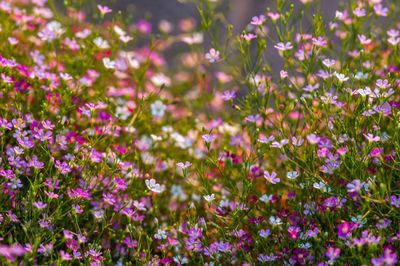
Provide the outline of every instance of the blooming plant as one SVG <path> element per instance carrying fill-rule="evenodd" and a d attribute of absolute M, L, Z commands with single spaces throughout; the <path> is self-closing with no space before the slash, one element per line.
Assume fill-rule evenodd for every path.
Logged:
<path fill-rule="evenodd" d="M 0 0 L 0 187 L 0 264 L 23 265 L 357 265 L 397 265 L 400 246 L 400 98 L 399 90 L 400 44 L 399 2 L 395 0 L 342 1 L 333 17 L 323 17 L 319 11 L 319 1 L 278 1 L 248 19 L 248 25 L 237 34 L 227 18 L 224 1 L 195 1 L 200 19 L 198 26 L 191 18 L 176 25 L 164 20 L 156 27 L 146 20 L 125 22 L 128 15 L 104 4 L 90 1 L 66 1 L 62 4 L 49 0 Z M 305 28 L 303 22 L 312 17 L 312 24 Z"/>

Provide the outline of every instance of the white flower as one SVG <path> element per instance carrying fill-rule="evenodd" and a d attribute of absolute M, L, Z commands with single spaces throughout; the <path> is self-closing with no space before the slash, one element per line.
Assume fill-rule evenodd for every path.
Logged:
<path fill-rule="evenodd" d="M 126 35 L 126 33 L 123 29 L 116 25 L 113 27 L 115 33 L 120 36 L 122 36 Z"/>
<path fill-rule="evenodd" d="M 9 36 L 8 41 L 11 45 L 15 45 L 19 43 L 19 42 L 16 38 L 12 37 L 10 37 Z"/>
<path fill-rule="evenodd" d="M 64 80 L 67 81 L 72 79 L 72 76 L 67 73 L 60 73 L 60 77 Z"/>
<path fill-rule="evenodd" d="M 266 194 L 262 195 L 259 199 L 261 201 L 265 203 L 268 203 L 272 200 L 273 196 L 271 195 L 267 195 Z"/>
<path fill-rule="evenodd" d="M 56 21 L 51 21 L 53 22 L 49 22 L 46 26 L 46 28 L 52 32 L 58 37 L 62 35 L 65 31 L 62 27 L 62 25 L 60 23 Z"/>
<path fill-rule="evenodd" d="M 202 43 L 204 38 L 202 33 L 193 33 L 193 34 L 182 37 L 182 41 L 188 44 L 197 44 Z"/>
<path fill-rule="evenodd" d="M 296 179 L 299 175 L 300 174 L 296 171 L 291 171 L 287 173 L 287 178 L 292 180 Z"/>
<path fill-rule="evenodd" d="M 324 192 L 328 192 L 328 194 L 331 190 L 327 185 L 327 184 L 321 181 L 319 182 L 313 183 L 313 187 L 320 190 Z"/>
<path fill-rule="evenodd" d="M 76 37 L 81 39 L 85 39 L 86 38 L 92 33 L 91 30 L 87 29 L 85 29 L 76 33 L 75 34 Z"/>
<path fill-rule="evenodd" d="M 291 50 L 293 47 L 291 43 L 292 42 L 285 42 L 287 43 L 280 42 L 278 43 L 273 47 L 280 51 L 282 51 Z"/>
<path fill-rule="evenodd" d="M 127 43 L 131 41 L 132 39 L 133 41 L 133 37 L 126 35 L 122 35 L 124 36 L 120 36 L 119 38 L 122 42 Z"/>
<path fill-rule="evenodd" d="M 289 143 L 289 140 L 287 139 L 282 139 L 280 142 L 276 141 L 272 142 L 271 147 L 276 148 L 281 148 Z"/>
<path fill-rule="evenodd" d="M 109 43 L 101 37 L 98 37 L 93 40 L 93 41 L 95 45 L 101 49 L 106 49 L 110 48 Z"/>
<path fill-rule="evenodd" d="M 126 35 L 126 33 L 123 29 L 116 25 L 113 28 L 115 33 L 119 36 L 119 38 L 122 42 L 126 43 L 132 40 L 133 38 L 130 36 Z"/>
<path fill-rule="evenodd" d="M 168 86 L 170 86 L 171 82 L 170 78 L 165 75 L 161 73 L 160 73 L 153 75 L 151 78 L 152 83 L 157 86 L 159 87 L 163 85 Z"/>
<path fill-rule="evenodd" d="M 343 19 L 344 15 L 342 12 L 338 11 L 336 11 L 335 15 L 335 19 L 336 18 L 340 20 Z"/>
<path fill-rule="evenodd" d="M 320 137 L 314 134 L 310 134 L 306 136 L 307 139 L 310 144 L 315 144 L 319 143 L 320 139 Z"/>
<path fill-rule="evenodd" d="M 264 144 L 274 141 L 275 137 L 273 136 L 268 137 L 268 138 L 264 136 L 261 136 L 257 141 L 261 143 L 265 143 Z"/>
<path fill-rule="evenodd" d="M 348 80 L 350 78 L 348 77 L 343 74 L 335 72 L 335 75 L 340 82 L 344 82 Z"/>
<path fill-rule="evenodd" d="M 108 69 L 115 69 L 115 61 L 113 61 L 109 58 L 108 57 L 104 57 L 103 60 L 104 66 Z"/>
<path fill-rule="evenodd" d="M 211 201 L 215 200 L 215 195 L 213 194 L 209 195 L 205 195 L 204 198 L 207 202 L 211 202 Z"/>
<path fill-rule="evenodd" d="M 163 117 L 165 113 L 166 107 L 160 100 L 158 100 L 151 105 L 151 110 L 153 117 L 157 117 L 159 118 Z"/>
<path fill-rule="evenodd" d="M 159 240 L 164 239 L 168 238 L 167 237 L 166 232 L 160 229 L 159 228 L 157 232 L 154 236 L 155 238 Z"/>
<path fill-rule="evenodd" d="M 124 106 L 117 106 L 115 112 L 115 116 L 120 119 L 122 120 L 126 120 L 131 114 L 131 113 L 128 107 L 126 105 Z"/>
<path fill-rule="evenodd" d="M 272 216 L 269 218 L 269 222 L 273 225 L 280 225 L 282 224 L 282 220 L 278 217 Z"/>
<path fill-rule="evenodd" d="M 157 183 L 155 179 L 151 179 L 149 180 L 145 180 L 145 185 L 146 183 L 147 188 L 153 192 L 157 193 L 161 193 L 165 191 L 165 185 L 161 185 Z"/>

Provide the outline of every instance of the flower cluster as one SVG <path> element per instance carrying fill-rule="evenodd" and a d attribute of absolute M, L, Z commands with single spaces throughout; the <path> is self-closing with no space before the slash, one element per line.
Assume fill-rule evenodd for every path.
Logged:
<path fill-rule="evenodd" d="M 290 1 L 281 0 L 248 20 L 248 26 L 235 37 L 231 26 L 225 27 L 224 1 L 200 1 L 198 8 L 201 22 L 186 18 L 177 25 L 161 20 L 157 29 L 149 21 L 139 20 L 128 26 L 112 7 L 98 5 L 86 15 L 84 7 L 66 3 L 62 10 L 50 0 L 0 0 L 0 35 L 4 37 L 0 45 L 0 200 L 0 264 L 41 265 L 244 265 L 397 265 L 400 246 L 400 93 L 400 25 L 396 24 L 400 7 L 390 0 L 344 1 L 333 17 L 324 19 L 319 13 L 309 14 L 309 10 L 316 10 L 314 1 L 302 0 L 298 11 Z M 305 32 L 301 23 L 303 16 L 313 16 L 313 25 Z M 273 53 L 280 59 L 270 65 L 269 57 Z M 205 45 L 209 38 L 213 47 Z"/>

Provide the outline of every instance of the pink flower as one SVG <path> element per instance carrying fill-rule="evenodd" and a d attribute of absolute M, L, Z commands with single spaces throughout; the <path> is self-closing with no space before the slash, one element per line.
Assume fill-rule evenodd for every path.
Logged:
<path fill-rule="evenodd" d="M 307 139 L 310 144 L 316 144 L 320 141 L 320 137 L 314 134 L 309 134 L 308 136 L 307 134 Z"/>
<path fill-rule="evenodd" d="M 10 261 L 14 261 L 16 256 L 17 257 L 24 255 L 26 252 L 25 250 L 21 245 L 17 243 L 10 246 L 4 245 L 0 245 L 0 255 L 5 257 L 6 259 Z"/>
<path fill-rule="evenodd" d="M 357 9 L 356 7 L 353 11 L 353 14 L 357 17 L 363 17 L 367 14 L 366 13 L 365 9 L 357 7 Z"/>
<path fill-rule="evenodd" d="M 268 11 L 267 16 L 271 18 L 271 20 L 275 21 L 279 19 L 280 18 L 280 14 L 279 13 L 269 12 Z"/>
<path fill-rule="evenodd" d="M 236 98 L 236 92 L 232 90 L 226 90 L 221 97 L 224 101 L 228 101 L 233 99 Z"/>
<path fill-rule="evenodd" d="M 62 250 L 61 249 L 60 254 L 61 260 L 66 261 L 72 260 L 72 256 L 68 253 Z"/>
<path fill-rule="evenodd" d="M 190 167 L 191 163 L 188 161 L 184 162 L 186 163 L 181 162 L 177 163 L 177 166 L 182 169 L 186 169 L 186 168 Z"/>
<path fill-rule="evenodd" d="M 281 70 L 280 73 L 280 78 L 283 79 L 287 77 L 288 77 L 288 72 L 284 70 Z"/>
<path fill-rule="evenodd" d="M 380 157 L 381 153 L 383 152 L 383 148 L 380 148 L 376 147 L 372 149 L 370 153 L 370 156 L 373 157 Z"/>
<path fill-rule="evenodd" d="M 346 154 L 348 150 L 347 151 L 347 147 L 342 147 L 338 149 L 337 148 L 337 152 L 339 155 L 343 155 Z"/>
<path fill-rule="evenodd" d="M 380 137 L 378 136 L 374 136 L 370 133 L 366 134 L 363 134 L 366 139 L 370 142 L 376 142 L 380 141 Z"/>
<path fill-rule="evenodd" d="M 387 16 L 388 12 L 388 8 L 385 7 L 381 4 L 379 3 L 374 6 L 375 15 L 376 14 L 378 16 Z"/>
<path fill-rule="evenodd" d="M 328 46 L 327 45 L 327 42 L 323 37 L 319 36 L 317 38 L 313 38 L 312 41 L 315 46 L 324 47 Z"/>
<path fill-rule="evenodd" d="M 256 35 L 252 33 L 245 33 L 241 35 L 241 38 L 247 40 L 245 41 L 249 41 L 253 39 L 257 38 L 257 35 Z"/>
<path fill-rule="evenodd" d="M 103 6 L 99 4 L 98 6 L 97 4 L 97 7 L 99 10 L 102 16 L 103 16 L 108 13 L 112 12 L 112 9 L 106 6 Z"/>
<path fill-rule="evenodd" d="M 47 204 L 40 201 L 36 202 L 34 202 L 33 205 L 40 210 L 44 209 L 45 207 L 46 209 Z"/>
<path fill-rule="evenodd" d="M 84 190 L 80 188 L 75 188 L 77 189 L 72 189 L 68 190 L 68 196 L 72 199 L 81 198 L 89 200 L 91 199 L 91 193 Z"/>
<path fill-rule="evenodd" d="M 265 22 L 266 18 L 264 15 L 260 15 L 260 16 L 257 17 L 257 16 L 252 17 L 252 19 L 250 23 L 253 25 L 258 26 L 262 25 Z"/>

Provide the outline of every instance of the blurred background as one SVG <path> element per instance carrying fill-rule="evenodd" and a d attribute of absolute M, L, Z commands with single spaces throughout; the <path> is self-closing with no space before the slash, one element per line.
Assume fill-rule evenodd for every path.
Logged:
<path fill-rule="evenodd" d="M 175 23 L 183 19 L 191 17 L 191 18 L 200 19 L 193 1 L 183 0 L 114 0 L 112 1 L 104 1 L 104 3 L 117 10 L 121 10 L 132 14 L 137 18 L 149 17 L 152 23 L 156 25 L 160 20 L 167 20 Z M 276 0 L 220 0 L 223 4 L 226 10 L 226 15 L 228 19 L 235 27 L 238 34 L 249 22 L 252 16 L 258 15 L 264 12 L 267 7 L 274 7 Z M 339 0 L 322 0 L 314 2 L 319 2 L 321 11 L 325 14 L 324 18 L 333 18 L 334 14 L 338 7 Z M 301 0 L 291 0 L 290 2 L 294 4 L 296 9 L 300 9 L 302 6 Z"/>
<path fill-rule="evenodd" d="M 96 8 L 96 4 L 100 4 L 109 6 L 115 11 L 121 10 L 126 17 L 127 13 L 134 22 L 145 18 L 150 20 L 155 30 L 159 22 L 163 20 L 167 20 L 175 24 L 183 19 L 192 18 L 198 21 L 199 19 L 195 4 L 198 0 L 105 0 L 101 1 L 97 0 L 56 0 L 59 5 L 66 1 L 69 2 L 81 2 L 83 6 L 88 14 L 92 13 L 91 9 Z M 263 14 L 268 7 L 274 8 L 276 0 L 209 0 L 209 1 L 222 3 L 224 12 L 230 23 L 234 25 L 237 32 L 241 32 L 250 20 L 252 16 Z M 302 2 L 315 2 L 323 13 L 325 18 L 330 20 L 334 16 L 339 4 L 340 0 L 287 0 L 288 3 L 293 3 L 298 11 L 302 6 Z"/>
<path fill-rule="evenodd" d="M 201 0 L 96 0 L 55 0 L 60 9 L 63 9 L 65 2 L 78 4 L 77 9 L 86 12 L 86 20 L 91 21 L 94 15 L 98 14 L 97 4 L 105 5 L 113 9 L 114 14 L 121 10 L 121 16 L 127 23 L 136 23 L 144 19 L 150 22 L 153 34 L 159 32 L 160 25 L 167 21 L 172 28 L 169 34 L 173 35 L 180 31 L 185 24 L 195 28 L 199 25 L 200 19 L 196 6 Z M 219 6 L 218 10 L 224 14 L 228 22 L 234 26 L 234 34 L 240 34 L 246 27 L 249 23 L 252 17 L 258 15 L 267 13 L 267 9 L 276 10 L 276 0 L 207 0 L 211 2 L 218 2 Z M 305 33 L 312 30 L 312 16 L 317 10 L 322 13 L 326 23 L 331 21 L 339 7 L 341 0 L 286 0 L 286 4 L 294 4 L 296 13 L 304 7 L 303 2 L 311 2 L 315 3 L 308 10 L 304 10 L 306 15 L 302 21 L 302 26 Z M 266 56 L 271 64 L 272 70 L 277 74 L 282 68 L 282 61 L 277 52 L 273 49 L 267 49 Z M 174 63 L 174 52 L 182 48 L 175 45 L 173 50 L 166 53 L 167 58 L 173 60 L 169 63 Z M 210 49 L 209 39 L 205 35 L 205 50 Z M 274 33 L 269 36 L 274 40 L 278 40 Z"/>
<path fill-rule="evenodd" d="M 144 18 L 149 19 L 156 33 L 160 21 L 166 20 L 175 25 L 182 20 L 191 18 L 199 24 L 199 15 L 195 5 L 200 0 L 115 0 L 113 1 L 106 1 L 109 6 L 116 10 L 121 10 L 125 13 L 132 14 L 134 21 Z M 252 17 L 261 14 L 265 14 L 267 9 L 275 10 L 276 0 L 209 0 L 214 2 L 218 1 L 221 5 L 220 9 L 225 15 L 229 23 L 234 24 L 234 34 L 240 34 L 249 23 Z M 312 15 L 317 9 L 324 14 L 325 23 L 331 21 L 339 7 L 339 0 L 287 0 L 287 3 L 294 3 L 296 12 L 304 8 L 302 1 L 312 1 L 316 4 L 311 9 L 305 11 L 306 16 L 302 22 L 303 29 L 307 30 L 312 28 Z M 268 49 L 266 56 L 271 63 L 271 68 L 275 73 L 279 73 L 283 66 L 281 58 L 273 49 Z M 206 38 L 205 46 L 209 45 Z M 271 37 L 276 40 L 276 36 Z"/>

